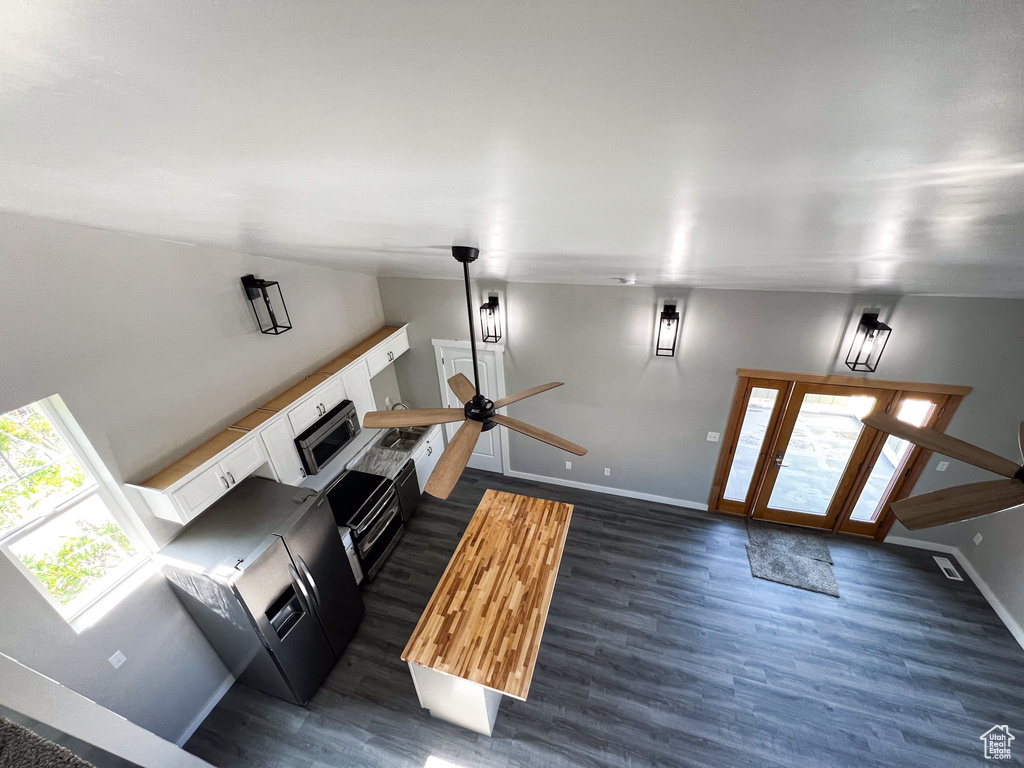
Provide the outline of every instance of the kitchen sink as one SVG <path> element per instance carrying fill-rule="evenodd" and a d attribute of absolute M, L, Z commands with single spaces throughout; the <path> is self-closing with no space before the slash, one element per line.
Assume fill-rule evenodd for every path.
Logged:
<path fill-rule="evenodd" d="M 381 448 L 400 451 L 410 451 L 430 427 L 422 426 L 424 427 L 411 427 L 393 428 L 388 430 L 381 439 L 379 444 Z"/>

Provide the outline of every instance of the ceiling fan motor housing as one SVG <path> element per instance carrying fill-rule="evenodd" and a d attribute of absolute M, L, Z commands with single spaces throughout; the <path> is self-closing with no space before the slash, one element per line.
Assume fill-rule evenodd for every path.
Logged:
<path fill-rule="evenodd" d="M 466 419 L 470 420 L 483 422 L 483 426 L 482 431 L 488 431 L 496 426 L 495 422 L 490 421 L 490 417 L 495 414 L 495 409 L 493 401 L 483 396 L 478 394 L 465 403 L 464 410 Z"/>

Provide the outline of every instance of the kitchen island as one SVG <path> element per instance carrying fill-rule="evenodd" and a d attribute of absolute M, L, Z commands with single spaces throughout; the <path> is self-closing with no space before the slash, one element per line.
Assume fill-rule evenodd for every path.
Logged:
<path fill-rule="evenodd" d="M 403 652 L 402 659 L 408 662 L 421 705 L 437 717 L 486 735 L 492 734 L 502 695 L 522 700 L 527 698 L 573 509 L 573 505 L 488 489 L 480 503 Z"/>

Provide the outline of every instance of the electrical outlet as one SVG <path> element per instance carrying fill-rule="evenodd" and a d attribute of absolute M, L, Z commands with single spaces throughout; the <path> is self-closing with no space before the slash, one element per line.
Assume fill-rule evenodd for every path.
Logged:
<path fill-rule="evenodd" d="M 973 541 L 976 546 L 978 545 L 982 542 L 983 538 L 982 534 L 979 532 L 974 535 L 973 540 Z"/>
<path fill-rule="evenodd" d="M 117 669 L 121 666 L 126 662 L 127 658 L 122 651 L 118 650 L 108 659 L 109 662 L 114 669 Z"/>
<path fill-rule="evenodd" d="M 385 399 L 385 405 L 387 409 L 390 409 L 391 404 L 391 400 L 390 396 L 386 396 Z"/>
<path fill-rule="evenodd" d="M 608 467 L 604 468 L 604 475 L 606 476 L 610 476 L 611 470 L 610 472 L 610 468 L 606 468 Z"/>
<path fill-rule="evenodd" d="M 936 466 L 936 471 L 942 472 L 946 471 L 949 465 L 949 461 L 940 461 Z"/>
<path fill-rule="evenodd" d="M 708 431 L 706 440 L 709 442 L 719 442 L 720 438 L 720 432 L 714 432 Z"/>
<path fill-rule="evenodd" d="M 568 471 L 572 469 L 572 462 L 570 461 L 566 461 L 565 463 L 565 467 Z"/>

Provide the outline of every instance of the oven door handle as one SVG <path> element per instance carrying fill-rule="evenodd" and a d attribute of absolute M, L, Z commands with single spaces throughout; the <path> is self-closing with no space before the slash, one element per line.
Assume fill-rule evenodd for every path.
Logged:
<path fill-rule="evenodd" d="M 396 512 L 382 519 L 378 530 L 374 531 L 373 536 L 366 541 L 359 543 L 360 552 L 364 554 L 370 551 L 390 525 L 397 515 L 397 509 Z"/>
<path fill-rule="evenodd" d="M 355 526 L 353 530 L 356 537 L 361 536 L 376 520 L 382 509 L 388 505 L 396 494 L 392 487 L 384 497 L 365 517 L 359 525 Z"/>

